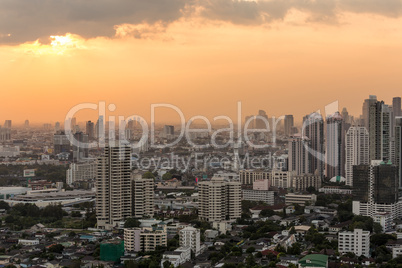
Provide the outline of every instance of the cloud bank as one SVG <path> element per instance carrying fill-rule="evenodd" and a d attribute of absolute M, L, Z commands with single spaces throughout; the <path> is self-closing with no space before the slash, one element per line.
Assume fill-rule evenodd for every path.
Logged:
<path fill-rule="evenodd" d="M 116 36 L 116 25 L 156 24 L 165 26 L 180 19 L 195 16 L 200 16 L 205 19 L 222 21 L 244 25 L 254 25 L 265 24 L 284 19 L 290 10 L 295 9 L 308 14 L 308 21 L 316 23 L 336 23 L 339 15 L 343 12 L 366 13 L 395 18 L 402 15 L 402 0 L 265 0 L 144 0 L 16 0 L 1 0 L 0 5 L 0 43 L 17 44 L 37 40 L 48 40 L 50 35 L 63 35 L 68 32 L 80 35 L 85 38 L 92 38 L 100 36 L 111 37 Z M 136 38 L 141 38 L 148 35 L 139 34 L 139 31 L 134 29 L 133 33 Z M 157 31 L 161 31 L 158 26 Z"/>

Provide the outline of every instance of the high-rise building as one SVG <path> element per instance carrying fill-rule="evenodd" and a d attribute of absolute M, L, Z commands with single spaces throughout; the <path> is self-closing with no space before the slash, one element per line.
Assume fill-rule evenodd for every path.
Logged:
<path fill-rule="evenodd" d="M 370 156 L 370 160 L 377 160 L 381 159 L 385 161 L 390 160 L 390 153 L 391 121 L 391 115 L 390 108 L 382 101 L 377 101 L 370 104 L 369 115 L 369 129 L 368 127 L 369 134 Z"/>
<path fill-rule="evenodd" d="M 5 120 L 4 127 L 10 129 L 11 129 L 12 125 L 12 120 Z"/>
<path fill-rule="evenodd" d="M 61 130 L 60 122 L 56 122 L 55 125 L 55 132 L 57 132 Z"/>
<path fill-rule="evenodd" d="M 326 145 L 326 167 L 325 169 L 327 179 L 332 179 L 334 177 L 344 177 L 344 158 L 344 137 L 343 120 L 339 112 L 334 113 L 334 114 L 327 117 Z"/>
<path fill-rule="evenodd" d="M 395 97 L 393 98 L 392 107 L 395 118 L 396 117 L 402 116 L 401 103 L 401 97 Z"/>
<path fill-rule="evenodd" d="M 199 219 L 211 222 L 216 222 L 228 220 L 233 220 L 241 217 L 241 184 L 238 182 L 228 182 L 221 178 L 214 177 L 209 181 L 203 181 L 198 183 L 199 191 Z"/>
<path fill-rule="evenodd" d="M 309 138 L 307 147 L 309 152 L 309 166 L 308 170 L 312 173 L 321 176 L 323 175 L 323 171 L 324 165 L 323 167 L 324 155 L 324 123 L 322 115 L 316 112 L 304 117 L 303 122 L 302 132 L 302 136 Z"/>
<path fill-rule="evenodd" d="M 73 144 L 73 161 L 76 162 L 86 159 L 89 155 L 89 150 L 88 148 L 84 146 L 80 146 Z M 76 132 L 74 135 L 75 140 L 79 142 L 84 144 L 88 144 L 88 135 L 83 133 L 84 132 Z"/>
<path fill-rule="evenodd" d="M 128 217 L 130 217 L 132 213 L 131 185 L 130 154 L 130 148 L 125 146 L 114 146 L 110 145 L 105 147 L 103 155 L 98 160 L 98 166 L 96 182 L 96 210 L 98 227 L 101 228 L 110 229 L 117 226 Z"/>
<path fill-rule="evenodd" d="M 307 137 L 303 137 L 299 134 L 295 134 L 289 139 L 288 144 L 288 171 L 294 172 L 297 175 L 305 174 L 310 172 L 310 167 L 309 162 L 310 156 L 306 147 L 310 146 L 309 145 L 309 140 Z"/>
<path fill-rule="evenodd" d="M 131 183 L 132 183 L 132 216 L 137 218 L 141 218 L 145 216 L 153 217 L 154 213 L 154 180 L 151 178 L 142 178 L 142 176 L 138 174 L 133 176 Z"/>
<path fill-rule="evenodd" d="M 295 133 L 292 133 L 292 130 L 294 126 L 294 120 L 293 115 L 285 115 L 284 124 L 284 132 L 286 136 L 290 136 L 291 135 Z"/>
<path fill-rule="evenodd" d="M 366 216 L 372 216 L 379 212 L 387 212 L 391 213 L 393 218 L 396 218 L 400 213 L 398 198 L 398 190 L 399 184 L 397 174 L 397 167 L 389 161 L 385 162 L 381 160 L 372 160 L 370 165 L 361 165 L 353 166 L 353 213 Z"/>
<path fill-rule="evenodd" d="M 103 116 L 99 116 L 99 117 L 96 124 L 95 129 L 95 135 L 96 137 L 99 141 L 101 143 L 105 142 L 105 124 Z"/>
<path fill-rule="evenodd" d="M 11 138 L 11 130 L 8 128 L 2 128 L 0 125 L 0 141 L 9 141 Z"/>
<path fill-rule="evenodd" d="M 86 133 L 88 136 L 89 140 L 93 140 L 95 137 L 95 126 L 93 122 L 89 121 L 87 121 L 86 124 Z"/>
<path fill-rule="evenodd" d="M 30 124 L 29 125 L 29 120 L 25 120 L 24 124 L 24 128 L 27 128 L 25 129 L 29 128 Z"/>
<path fill-rule="evenodd" d="M 369 134 L 366 128 L 362 126 L 353 126 L 349 128 L 346 134 L 345 141 L 345 171 L 346 185 L 353 186 L 353 165 L 369 164 Z"/>
<path fill-rule="evenodd" d="M 356 229 L 352 232 L 338 232 L 338 249 L 341 254 L 350 252 L 355 254 L 357 257 L 362 255 L 366 257 L 370 256 L 370 231 L 364 231 L 361 229 Z"/>
<path fill-rule="evenodd" d="M 164 136 L 168 138 L 168 137 L 170 138 L 174 136 L 174 126 L 170 125 L 165 125 L 163 130 Z"/>
<path fill-rule="evenodd" d="M 256 129 L 266 129 L 267 127 L 266 122 L 268 122 L 268 117 L 265 111 L 263 110 L 259 110 L 257 118 L 255 118 L 255 125 Z"/>
<path fill-rule="evenodd" d="M 60 131 L 55 134 L 54 134 L 53 138 L 54 154 L 66 153 L 70 152 L 71 148 L 70 140 L 69 140 L 67 136 L 63 131 Z"/>
<path fill-rule="evenodd" d="M 402 185 L 402 117 L 396 117 L 395 120 L 395 131 L 394 156 L 394 164 L 397 166 L 398 170 L 398 176 L 399 186 L 401 189 Z"/>
<path fill-rule="evenodd" d="M 179 236 L 180 246 L 183 247 L 190 247 L 195 256 L 199 255 L 201 250 L 200 239 L 200 230 L 192 227 L 186 227 L 179 231 Z"/>
<path fill-rule="evenodd" d="M 376 101 L 377 103 L 377 98 L 375 95 L 371 95 L 370 94 L 369 99 L 365 99 L 363 103 L 362 110 L 362 119 L 364 127 L 369 131 L 369 119 L 370 109 L 370 105 L 375 103 Z"/>

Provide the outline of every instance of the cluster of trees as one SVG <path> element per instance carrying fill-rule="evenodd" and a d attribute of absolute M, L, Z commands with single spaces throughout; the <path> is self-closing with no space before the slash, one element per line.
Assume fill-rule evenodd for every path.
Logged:
<path fill-rule="evenodd" d="M 281 231 L 283 227 L 271 221 L 258 221 L 253 224 L 246 227 L 243 232 L 243 238 L 250 238 L 250 240 L 254 240 L 265 237 L 270 237 L 269 232 L 276 231 Z"/>
<path fill-rule="evenodd" d="M 316 251 L 319 251 L 323 249 L 334 249 L 336 250 L 338 246 L 336 240 L 332 240 L 331 242 L 327 239 L 326 239 L 324 234 L 318 232 L 318 230 L 313 226 L 311 226 L 311 227 L 307 232 L 305 236 L 305 241 L 309 243 L 311 245 L 313 245 Z"/>
<path fill-rule="evenodd" d="M 38 223 L 49 223 L 61 220 L 64 216 L 69 215 L 64 211 L 60 205 L 49 205 L 42 209 L 33 204 L 25 203 L 27 204 L 17 204 L 12 207 L 9 211 L 9 215 L 4 219 L 7 226 L 11 227 L 15 230 L 19 230 L 28 228 Z"/>
<path fill-rule="evenodd" d="M 23 170 L 27 168 L 31 169 L 35 169 L 35 177 L 40 179 L 44 179 L 53 182 L 63 181 L 65 184 L 66 180 L 66 174 L 67 166 L 59 165 L 41 165 L 33 165 L 28 167 L 24 166 L 17 166 L 19 165 L 12 166 L 0 165 L 0 176 L 5 177 L 0 179 L 0 186 L 11 185 L 20 185 L 20 180 L 14 177 L 23 177 Z M 3 183 L 9 183 L 4 185 Z"/>

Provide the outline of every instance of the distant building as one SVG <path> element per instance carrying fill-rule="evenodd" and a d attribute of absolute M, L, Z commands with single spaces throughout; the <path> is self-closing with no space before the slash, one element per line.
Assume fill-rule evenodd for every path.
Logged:
<path fill-rule="evenodd" d="M 352 232 L 338 232 L 338 248 L 339 252 L 343 254 L 349 252 L 353 253 L 357 256 L 362 256 L 370 257 L 370 231 L 364 231 L 361 229 L 356 229 Z"/>
<path fill-rule="evenodd" d="M 271 185 L 275 187 L 282 188 L 286 189 L 292 187 L 292 183 L 293 173 L 294 172 L 277 170 L 273 169 L 271 173 L 271 181 L 272 181 Z"/>
<path fill-rule="evenodd" d="M 337 112 L 327 117 L 327 120 L 326 124 L 327 128 L 326 135 L 326 165 L 325 169 L 326 177 L 330 179 L 334 177 L 344 177 L 345 169 L 344 170 L 345 160 L 345 151 L 344 140 L 345 136 L 344 131 L 344 123 L 342 117 L 339 112 Z"/>
<path fill-rule="evenodd" d="M 70 141 L 67 136 L 64 132 L 61 131 L 54 134 L 53 138 L 54 154 L 66 153 L 70 152 L 71 148 Z"/>
<path fill-rule="evenodd" d="M 285 136 L 289 136 L 293 134 L 295 133 L 292 133 L 292 129 L 294 126 L 294 120 L 293 115 L 285 115 L 284 124 L 284 130 Z"/>
<path fill-rule="evenodd" d="M 269 189 L 270 185 L 270 180 L 266 179 L 262 180 L 257 180 L 253 182 L 253 190 L 263 190 L 267 191 Z"/>

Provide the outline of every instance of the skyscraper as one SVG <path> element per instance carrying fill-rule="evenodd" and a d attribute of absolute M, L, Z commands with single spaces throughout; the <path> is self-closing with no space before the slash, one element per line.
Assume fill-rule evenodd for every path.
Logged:
<path fill-rule="evenodd" d="M 241 217 L 241 184 L 238 182 L 228 182 L 221 178 L 214 177 L 209 181 L 199 182 L 199 219 L 211 222 L 218 222 L 228 220 L 233 220 Z"/>
<path fill-rule="evenodd" d="M 308 145 L 309 140 L 307 137 L 303 137 L 299 134 L 295 134 L 289 139 L 288 146 L 288 171 L 294 171 L 296 175 L 300 175 L 310 173 L 310 169 L 309 160 L 310 156 L 306 148 Z"/>
<path fill-rule="evenodd" d="M 294 120 L 293 115 L 285 115 L 284 124 L 284 132 L 286 136 L 289 136 L 294 133 L 292 133 L 292 129 L 294 125 Z"/>
<path fill-rule="evenodd" d="M 309 172 L 323 176 L 324 147 L 324 122 L 322 116 L 316 112 L 309 115 L 305 116 L 303 120 L 302 135 L 309 138 L 308 150 L 309 152 Z"/>
<path fill-rule="evenodd" d="M 89 140 L 93 140 L 95 137 L 95 127 L 93 122 L 89 121 L 87 121 L 86 124 L 86 133 L 88 136 Z"/>
<path fill-rule="evenodd" d="M 362 107 L 362 115 L 363 123 L 367 130 L 369 131 L 369 119 L 370 109 L 370 105 L 376 102 L 377 102 L 377 98 L 375 95 L 371 95 L 370 94 L 369 99 L 365 99 L 365 100 Z"/>
<path fill-rule="evenodd" d="M 7 128 L 11 129 L 12 125 L 12 120 L 5 120 L 4 127 Z"/>
<path fill-rule="evenodd" d="M 353 126 L 349 128 L 346 134 L 345 141 L 345 171 L 346 185 L 353 186 L 353 165 L 369 164 L 369 134 L 366 128 L 361 126 Z"/>
<path fill-rule="evenodd" d="M 397 117 L 402 116 L 401 105 L 401 97 L 394 97 L 393 100 L 392 105 L 394 116 Z"/>
<path fill-rule="evenodd" d="M 259 110 L 258 115 L 258 116 L 255 120 L 255 125 L 256 129 L 267 129 L 266 122 L 268 122 L 268 117 L 265 111 L 263 110 Z"/>
<path fill-rule="evenodd" d="M 390 144 L 391 132 L 390 128 L 391 124 L 391 117 L 390 108 L 382 101 L 377 101 L 370 104 L 369 115 L 369 133 L 370 155 L 370 160 L 377 160 L 381 159 L 385 161 L 390 160 Z"/>
<path fill-rule="evenodd" d="M 397 166 L 398 170 L 398 176 L 399 186 L 401 189 L 402 185 L 402 117 L 396 117 L 395 120 L 395 135 L 394 152 L 395 150 L 394 159 L 394 164 Z"/>
<path fill-rule="evenodd" d="M 75 162 L 83 160 L 89 157 L 89 149 L 86 147 L 82 146 L 78 146 L 78 144 L 73 144 L 73 161 Z M 88 135 L 83 133 L 84 132 L 76 132 L 74 135 L 75 140 L 81 143 L 83 143 L 87 144 L 88 142 Z"/>
<path fill-rule="evenodd" d="M 110 145 L 105 147 L 103 155 L 98 160 L 98 166 L 96 182 L 96 205 L 97 223 L 99 228 L 110 229 L 116 226 L 126 218 L 131 216 L 132 212 L 131 200 L 130 148 L 124 146 Z"/>
<path fill-rule="evenodd" d="M 326 145 L 326 166 L 325 170 L 327 179 L 330 179 L 334 177 L 339 177 L 344 176 L 344 140 L 343 120 L 339 112 L 337 112 L 327 117 Z"/>

